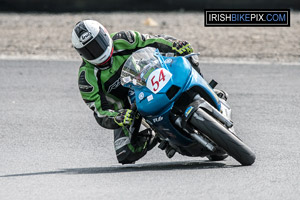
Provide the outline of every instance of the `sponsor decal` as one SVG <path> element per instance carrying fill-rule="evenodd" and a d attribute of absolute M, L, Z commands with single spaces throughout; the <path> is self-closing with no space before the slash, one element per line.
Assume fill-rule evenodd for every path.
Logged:
<path fill-rule="evenodd" d="M 139 99 L 139 100 L 143 100 L 144 98 L 144 93 L 143 92 L 139 93 L 139 97 L 138 95 Z"/>
<path fill-rule="evenodd" d="M 90 32 L 87 32 L 83 33 L 80 37 L 80 43 L 81 41 L 84 45 L 86 43 L 92 38 L 92 34 Z"/>
<path fill-rule="evenodd" d="M 118 88 L 119 87 L 121 83 L 121 79 L 120 78 L 118 79 L 111 85 L 109 87 L 107 92 L 109 93 L 114 89 Z"/>
<path fill-rule="evenodd" d="M 94 88 L 90 85 L 79 85 L 79 87 L 80 91 L 87 92 L 94 90 L 92 89 Z"/>
<path fill-rule="evenodd" d="M 153 95 L 152 94 L 147 97 L 148 102 L 152 101 L 153 99 Z"/>
<path fill-rule="evenodd" d="M 186 110 L 184 114 L 186 118 L 187 116 L 188 118 L 188 116 L 193 109 L 194 107 L 193 106 L 189 106 Z"/>
<path fill-rule="evenodd" d="M 268 9 L 264 10 L 258 9 L 244 9 L 232 10 L 228 9 L 222 10 L 206 9 L 204 15 L 204 25 L 207 26 L 250 26 L 248 27 L 255 26 L 285 26 L 290 27 L 290 9 Z"/>
<path fill-rule="evenodd" d="M 161 116 L 158 117 L 153 119 L 154 124 L 155 123 L 159 122 L 163 120 L 163 117 Z"/>
<path fill-rule="evenodd" d="M 172 59 L 169 58 L 165 60 L 165 63 L 168 64 L 172 62 Z"/>

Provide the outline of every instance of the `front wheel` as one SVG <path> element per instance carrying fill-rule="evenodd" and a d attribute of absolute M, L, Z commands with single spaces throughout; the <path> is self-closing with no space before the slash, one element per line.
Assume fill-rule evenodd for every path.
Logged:
<path fill-rule="evenodd" d="M 254 162 L 256 157 L 253 151 L 237 137 L 215 119 L 203 110 L 200 108 L 191 116 L 190 122 L 197 130 L 203 133 L 207 136 L 213 141 L 220 147 L 224 149 L 227 153 L 243 165 L 252 165 Z"/>
<path fill-rule="evenodd" d="M 210 155 L 206 157 L 211 161 L 221 161 L 227 158 L 229 156 L 226 154 L 222 155 Z"/>

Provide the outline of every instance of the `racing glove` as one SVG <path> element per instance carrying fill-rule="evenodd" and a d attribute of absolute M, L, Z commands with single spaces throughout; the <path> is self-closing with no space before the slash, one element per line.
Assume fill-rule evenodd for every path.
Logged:
<path fill-rule="evenodd" d="M 176 56 L 182 56 L 187 55 L 193 52 L 193 48 L 191 46 L 189 42 L 185 41 L 177 41 L 173 43 L 173 45 L 172 49 L 175 53 Z"/>
<path fill-rule="evenodd" d="M 122 127 L 126 125 L 131 125 L 133 121 L 134 115 L 133 111 L 129 109 L 121 109 L 120 111 L 119 109 L 119 114 L 116 116 L 114 118 L 115 123 Z"/>

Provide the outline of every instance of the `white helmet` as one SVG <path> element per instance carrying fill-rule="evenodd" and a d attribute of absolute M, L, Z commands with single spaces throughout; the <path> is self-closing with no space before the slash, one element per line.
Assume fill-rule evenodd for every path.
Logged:
<path fill-rule="evenodd" d="M 102 66 L 109 61 L 112 55 L 113 51 L 113 43 L 108 32 L 99 22 L 92 20 L 84 20 L 77 23 L 72 32 L 72 42 L 73 46 L 77 51 L 80 55 L 83 58 L 89 62 L 99 67 L 108 68 L 107 67 Z"/>

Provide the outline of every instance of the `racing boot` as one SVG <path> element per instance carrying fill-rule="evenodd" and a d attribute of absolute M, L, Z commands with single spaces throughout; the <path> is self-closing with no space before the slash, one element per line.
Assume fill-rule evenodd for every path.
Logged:
<path fill-rule="evenodd" d="M 162 150 L 165 150 L 168 145 L 168 142 L 164 140 L 160 141 L 160 143 L 158 147 L 159 148 Z"/>
<path fill-rule="evenodd" d="M 171 158 L 175 155 L 176 151 L 176 150 L 169 145 L 168 145 L 165 150 L 166 154 L 168 158 Z"/>
<path fill-rule="evenodd" d="M 175 155 L 176 151 L 175 149 L 171 147 L 167 141 L 163 140 L 161 141 L 160 142 L 160 143 L 158 147 L 159 148 L 162 150 L 165 150 L 165 152 L 168 158 L 171 158 Z"/>
<path fill-rule="evenodd" d="M 139 137 L 143 137 L 146 142 L 147 142 L 147 147 L 146 145 L 147 151 L 149 151 L 155 147 L 157 145 L 158 141 L 158 136 L 157 138 L 153 130 L 152 132 L 152 129 L 148 128 L 139 132 Z"/>

